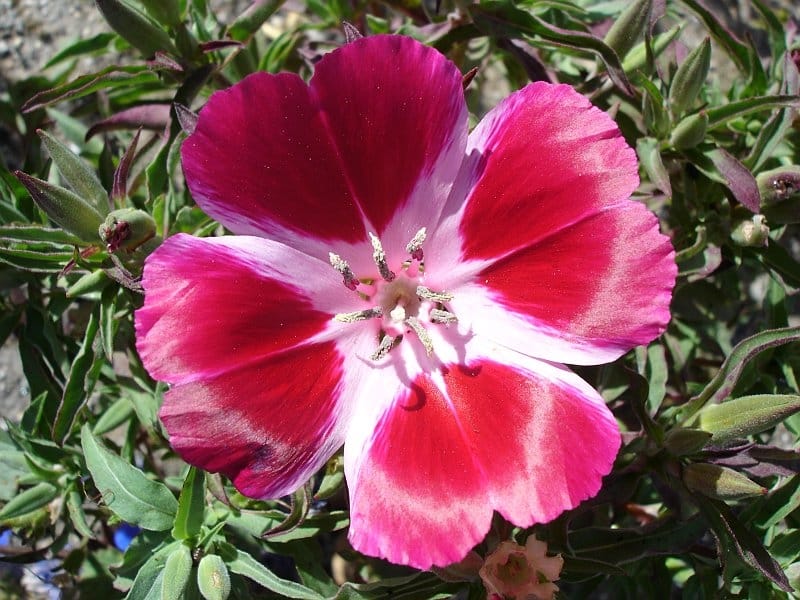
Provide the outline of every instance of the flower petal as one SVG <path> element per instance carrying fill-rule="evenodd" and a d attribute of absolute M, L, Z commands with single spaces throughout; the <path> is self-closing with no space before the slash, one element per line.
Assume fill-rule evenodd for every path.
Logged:
<path fill-rule="evenodd" d="M 403 247 L 422 226 L 434 227 L 462 161 L 466 144 L 468 116 L 463 93 L 462 76 L 454 64 L 437 51 L 408 37 L 379 35 L 362 38 L 328 54 L 316 65 L 311 87 L 319 101 L 356 198 L 368 220 L 382 240 L 388 254 L 397 246 Z"/>
<path fill-rule="evenodd" d="M 408 240 L 422 226 L 434 227 L 459 166 L 466 141 L 467 116 L 459 70 L 441 54 L 411 39 L 399 36 L 371 36 L 351 43 L 325 56 L 316 66 L 310 87 L 295 75 L 255 73 L 229 89 L 213 95 L 201 112 L 197 127 L 182 146 L 183 167 L 190 190 L 201 207 L 235 233 L 264 235 L 320 256 L 320 241 L 354 243 L 365 240 L 367 227 L 380 236 L 402 206 L 403 217 L 398 216 L 391 236 Z M 384 239 L 387 251 L 400 243 Z"/>
<path fill-rule="evenodd" d="M 466 259 L 496 259 L 536 243 L 595 213 L 627 201 L 639 182 L 635 152 L 625 143 L 612 119 L 569 86 L 536 82 L 510 96 L 488 114 L 470 135 L 467 151 L 482 156 L 475 164 L 480 173 L 468 198 L 460 226 Z M 491 223 L 494 235 L 487 234 L 487 223 Z"/>
<path fill-rule="evenodd" d="M 181 149 L 183 169 L 188 186 L 200 207 L 236 234 L 266 235 L 283 242 L 294 241 L 298 233 L 325 240 L 358 241 L 366 236 L 358 206 L 351 193 L 336 150 L 328 133 L 325 120 L 303 79 L 293 74 L 254 73 L 229 89 L 214 93 L 202 110 L 194 133 L 187 138 Z"/>
<path fill-rule="evenodd" d="M 659 233 L 657 218 L 641 204 L 629 201 L 623 205 L 598 213 L 483 268 L 472 283 L 457 289 L 451 306 L 462 322 L 459 326 L 523 353 L 573 364 L 597 364 L 614 360 L 634 346 L 647 343 L 663 332 L 670 318 L 669 306 L 676 273 L 673 250 L 667 238 Z"/>
<path fill-rule="evenodd" d="M 244 495 L 256 498 L 276 498 L 294 491 L 314 474 L 342 444 L 349 411 L 338 390 L 342 375 L 342 360 L 332 341 L 320 344 L 297 348 L 221 374 L 211 379 L 174 386 L 165 396 L 159 415 L 169 433 L 171 446 L 189 463 L 210 471 L 224 473 Z"/>
<path fill-rule="evenodd" d="M 379 419 L 367 446 L 358 443 L 361 428 L 351 427 L 345 446 L 345 462 L 351 501 L 350 541 L 357 550 L 423 569 L 459 561 L 487 533 L 494 509 L 519 527 L 548 521 L 597 492 L 603 475 L 609 472 L 620 443 L 616 422 L 598 394 L 579 378 L 564 368 L 525 357 L 503 348 L 485 348 L 484 357 L 471 360 L 467 366 L 453 365 L 441 375 L 419 375 L 397 395 Z"/>
<path fill-rule="evenodd" d="M 341 276 L 328 265 L 278 243 L 253 237 L 233 236 L 203 239 L 180 234 L 169 238 L 147 259 L 144 274 L 145 304 L 136 313 L 137 347 L 145 366 L 154 378 L 171 383 L 208 379 L 222 372 L 237 369 L 299 345 L 322 333 L 331 321 L 331 314 L 353 310 L 354 295 L 342 285 Z"/>

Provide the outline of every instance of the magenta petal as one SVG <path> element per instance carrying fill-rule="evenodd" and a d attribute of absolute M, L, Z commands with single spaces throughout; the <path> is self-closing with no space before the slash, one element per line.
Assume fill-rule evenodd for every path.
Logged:
<path fill-rule="evenodd" d="M 351 500 L 351 543 L 362 552 L 424 569 L 459 561 L 488 531 L 494 509 L 520 527 L 548 521 L 599 491 L 602 476 L 609 472 L 620 443 L 617 425 L 597 393 L 575 375 L 559 367 L 517 356 L 514 367 L 487 359 L 476 360 L 467 367 L 453 365 L 441 376 L 418 375 L 411 388 L 405 388 L 379 420 L 370 445 L 347 465 Z M 346 462 L 352 437 L 359 437 L 351 431 L 346 444 Z"/>
<path fill-rule="evenodd" d="M 234 236 L 203 239 L 181 234 L 169 238 L 148 258 L 144 271 L 145 304 L 136 313 L 137 347 L 145 366 L 154 378 L 171 383 L 208 379 L 220 373 L 245 366 L 304 343 L 324 330 L 340 300 L 342 310 L 352 298 L 341 284 L 341 278 L 330 266 L 277 243 L 257 238 Z"/>
<path fill-rule="evenodd" d="M 359 242 L 366 239 L 366 228 L 381 235 L 402 206 L 406 212 L 395 236 L 410 238 L 421 226 L 433 227 L 459 166 L 466 141 L 467 116 L 459 70 L 441 54 L 409 38 L 397 36 L 374 36 L 355 41 L 325 56 L 316 67 L 310 88 L 297 75 L 256 73 L 227 90 L 214 94 L 201 112 L 196 129 L 182 147 L 183 167 L 189 187 L 199 206 L 235 233 L 266 235 L 320 255 L 312 240 Z"/>
<path fill-rule="evenodd" d="M 612 119 L 569 86 L 537 82 L 510 96 L 488 114 L 469 137 L 468 152 L 480 153 L 482 159 L 476 162 L 479 176 L 468 199 L 461 226 L 465 256 L 469 259 L 496 259 L 552 235 L 592 214 L 627 201 L 639 182 L 635 152 L 625 143 Z M 486 230 L 491 223 L 492 234 Z"/>
<path fill-rule="evenodd" d="M 506 311 L 523 322 L 521 326 L 500 326 L 489 313 L 475 321 L 481 335 L 525 353 L 576 364 L 594 364 L 611 360 L 637 345 L 648 343 L 664 331 L 670 318 L 669 306 L 676 273 L 673 250 L 667 238 L 660 234 L 656 217 L 640 203 L 626 202 L 625 204 L 591 216 L 559 232 L 490 265 L 481 271 L 476 278 L 501 311 Z M 575 348 L 574 352 L 558 353 L 550 345 L 538 346 L 530 336 L 526 342 L 517 338 L 527 330 L 537 330 Z"/>
<path fill-rule="evenodd" d="M 223 472 L 243 494 L 256 498 L 275 498 L 291 493 L 312 476 L 343 443 L 342 408 L 337 389 L 342 376 L 342 361 L 332 341 L 285 352 L 222 374 L 212 379 L 175 386 L 165 396 L 159 415 L 169 434 L 172 447 L 189 463 L 212 472 Z"/>
<path fill-rule="evenodd" d="M 351 193 L 338 154 L 328 133 L 326 122 L 304 81 L 295 75 L 255 73 L 227 90 L 215 93 L 202 110 L 194 133 L 182 145 L 182 163 L 187 183 L 196 201 L 209 214 L 235 233 L 268 235 L 280 241 L 289 242 L 299 233 L 327 240 L 361 241 L 366 235 L 359 210 Z"/>
<path fill-rule="evenodd" d="M 311 85 L 325 114 L 335 144 L 339 151 L 354 193 L 365 215 L 378 234 L 382 234 L 395 213 L 401 209 L 407 221 L 404 244 L 422 226 L 432 227 L 436 221 L 418 222 L 425 213 L 437 215 L 459 168 L 466 142 L 467 114 L 462 85 L 462 76 L 455 65 L 438 52 L 408 37 L 380 35 L 358 39 L 327 55 L 316 66 Z"/>

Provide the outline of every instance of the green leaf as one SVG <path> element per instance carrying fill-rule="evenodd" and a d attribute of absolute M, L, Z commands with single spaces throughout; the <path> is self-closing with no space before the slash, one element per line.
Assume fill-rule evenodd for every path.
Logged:
<path fill-rule="evenodd" d="M 134 410 L 130 400 L 126 396 L 116 400 L 111 406 L 104 410 L 95 424 L 92 430 L 94 434 L 99 436 L 114 429 L 129 419 L 133 415 Z"/>
<path fill-rule="evenodd" d="M 77 532 L 86 538 L 94 538 L 95 536 L 87 522 L 85 513 L 83 509 L 83 504 L 81 495 L 78 489 L 77 484 L 74 480 L 68 487 L 66 493 L 66 504 L 71 521 Z"/>
<path fill-rule="evenodd" d="M 96 0 L 96 5 L 108 23 L 118 34 L 146 57 L 153 57 L 157 51 L 163 51 L 175 55 L 179 53 L 166 32 L 141 13 L 120 0 Z"/>
<path fill-rule="evenodd" d="M 695 500 L 703 515 L 708 521 L 721 546 L 733 551 L 748 565 L 761 573 L 773 582 L 781 589 L 788 592 L 792 591 L 785 574 L 778 563 L 771 556 L 757 536 L 741 523 L 727 505 L 721 501 L 697 496 Z"/>
<path fill-rule="evenodd" d="M 160 547 L 142 566 L 138 571 L 132 585 L 124 600 L 161 600 L 165 564 L 168 558 L 176 549 L 180 542 L 173 542 L 173 543 Z"/>
<path fill-rule="evenodd" d="M 40 225 L 23 225 L 11 224 L 0 226 L 0 241 L 5 242 L 44 242 L 53 244 L 74 245 L 81 245 L 81 239 L 61 229 L 47 228 Z"/>
<path fill-rule="evenodd" d="M 195 467 L 190 467 L 186 476 L 179 499 L 177 512 L 172 533 L 173 537 L 178 540 L 183 540 L 199 535 L 204 519 L 206 503 L 205 499 L 206 493 L 205 472 Z"/>
<path fill-rule="evenodd" d="M 180 598 L 184 598 L 184 592 L 191 576 L 193 563 L 190 550 L 185 544 L 179 544 L 168 557 L 165 562 L 163 583 L 160 600 L 171 600 Z"/>
<path fill-rule="evenodd" d="M 632 88 L 615 52 L 600 39 L 590 34 L 579 31 L 558 28 L 521 9 L 497 0 L 488 0 L 471 8 L 471 15 L 476 26 L 486 35 L 499 37 L 518 38 L 523 34 L 539 37 L 553 43 L 592 53 L 600 57 L 606 65 L 609 76 L 616 85 L 627 94 L 632 95 Z"/>
<path fill-rule="evenodd" d="M 40 508 L 46 505 L 53 500 L 59 495 L 59 489 L 50 483 L 42 482 L 26 490 L 17 495 L 0 509 L 0 523 L 31 513 Z"/>
<path fill-rule="evenodd" d="M 668 196 L 672 195 L 670 179 L 662 160 L 659 143 L 655 138 L 649 137 L 642 137 L 637 140 L 636 150 L 638 158 L 648 177 L 654 185 Z"/>
<path fill-rule="evenodd" d="M 229 27 L 227 33 L 233 39 L 239 41 L 246 41 L 279 9 L 285 0 L 254 0 L 248 8 L 240 15 L 239 15 Z"/>
<path fill-rule="evenodd" d="M 89 425 L 85 424 L 81 431 L 81 440 L 87 465 L 97 488 L 101 494 L 106 505 L 123 520 L 149 530 L 159 531 L 172 528 L 179 504 L 170 491 L 164 484 L 148 479 L 144 473 L 104 447 L 93 435 Z"/>
<path fill-rule="evenodd" d="M 279 578 L 266 567 L 257 561 L 250 555 L 227 544 L 226 552 L 223 556 L 230 571 L 248 578 L 267 589 L 284 597 L 299 600 L 322 600 L 323 596 L 297 583 Z"/>
<path fill-rule="evenodd" d="M 66 60 L 79 57 L 83 55 L 90 54 L 106 49 L 109 44 L 115 37 L 115 33 L 104 32 L 87 39 L 80 39 L 75 42 L 70 44 L 61 50 L 47 62 L 43 68 L 46 69 Z"/>
<path fill-rule="evenodd" d="M 759 261 L 763 263 L 767 268 L 780 276 L 786 284 L 794 288 L 800 288 L 800 264 L 780 243 L 771 240 L 767 247 L 755 248 L 749 248 L 748 251 L 753 253 Z"/>
<path fill-rule="evenodd" d="M 749 74 L 750 60 L 750 52 L 748 47 L 733 36 L 721 22 L 717 19 L 715 15 L 701 4 L 695 0 L 682 0 L 690 9 L 698 15 L 708 30 L 715 39 L 726 51 L 743 73 Z"/>
<path fill-rule="evenodd" d="M 714 377 L 699 394 L 682 407 L 679 412 L 679 421 L 685 422 L 692 417 L 708 402 L 719 403 L 728 398 L 746 365 L 756 356 L 767 349 L 788 343 L 800 340 L 800 327 L 784 328 L 764 331 L 745 339 L 735 346 Z"/>
<path fill-rule="evenodd" d="M 62 444 L 70 432 L 76 417 L 80 409 L 88 399 L 96 381 L 88 376 L 95 358 L 93 346 L 99 327 L 98 309 L 91 313 L 82 345 L 72 364 L 53 426 L 53 440 L 57 443 Z"/>
<path fill-rule="evenodd" d="M 792 107 L 796 108 L 800 107 L 800 96 L 794 95 L 771 95 L 744 99 L 736 101 L 717 107 L 708 108 L 706 111 L 708 118 L 708 128 L 711 129 L 725 125 L 732 120 L 752 113 L 784 107 Z"/>
<path fill-rule="evenodd" d="M 158 84 L 159 80 L 157 75 L 149 70 L 144 66 L 111 66 L 98 72 L 79 77 L 74 80 L 50 89 L 37 93 L 22 106 L 21 112 L 25 113 L 40 109 L 62 101 L 79 98 L 99 90 L 117 87 L 145 89 L 145 84 Z"/>

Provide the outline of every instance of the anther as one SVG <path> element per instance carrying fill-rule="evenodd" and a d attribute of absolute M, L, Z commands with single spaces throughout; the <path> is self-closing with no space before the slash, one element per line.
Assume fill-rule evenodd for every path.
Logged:
<path fill-rule="evenodd" d="M 400 336 L 394 337 L 388 335 L 384 335 L 380 342 L 379 346 L 375 352 L 370 356 L 371 360 L 376 361 L 380 360 L 388 354 Z"/>
<path fill-rule="evenodd" d="M 395 273 L 390 270 L 386 260 L 386 256 L 379 239 L 373 233 L 368 233 L 373 249 L 373 259 L 377 266 L 381 276 L 385 281 L 390 282 L 396 278 Z"/>
<path fill-rule="evenodd" d="M 347 313 L 339 313 L 334 316 L 334 320 L 343 323 L 354 323 L 360 321 L 381 317 L 384 313 L 380 307 L 375 307 L 365 310 Z"/>
<path fill-rule="evenodd" d="M 424 286 L 418 286 L 416 289 L 416 295 L 421 299 L 437 302 L 447 302 L 453 299 L 453 295 L 446 292 L 435 292 Z"/>
<path fill-rule="evenodd" d="M 329 261 L 332 267 L 343 276 L 343 282 L 346 287 L 351 290 L 356 290 L 359 284 L 359 282 L 347 262 L 338 255 L 331 252 L 329 254 Z"/>
<path fill-rule="evenodd" d="M 426 229 L 424 226 L 416 233 L 406 247 L 406 251 L 410 254 L 413 259 L 421 262 L 424 256 L 423 254 L 422 245 L 426 238 Z"/>
<path fill-rule="evenodd" d="M 446 310 L 434 309 L 430 310 L 430 320 L 435 323 L 448 325 L 454 323 L 458 321 L 457 317 L 452 313 Z"/>
<path fill-rule="evenodd" d="M 427 355 L 430 356 L 433 351 L 433 343 L 428 333 L 418 318 L 411 316 L 404 321 L 416 334 L 425 349 Z"/>

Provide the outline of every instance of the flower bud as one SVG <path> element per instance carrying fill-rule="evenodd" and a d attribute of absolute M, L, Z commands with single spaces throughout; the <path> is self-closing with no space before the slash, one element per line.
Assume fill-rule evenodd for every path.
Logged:
<path fill-rule="evenodd" d="M 126 208 L 111 212 L 99 229 L 99 235 L 106 245 L 109 252 L 115 252 L 120 249 L 132 252 L 156 235 L 156 225 L 154 219 L 147 213 L 138 209 Z"/>
<path fill-rule="evenodd" d="M 165 562 L 163 582 L 161 593 L 161 600 L 170 600 L 184 597 L 184 591 L 189 581 L 193 563 L 190 550 L 185 544 L 179 544 L 176 549 L 170 554 Z"/>
<path fill-rule="evenodd" d="M 697 99 L 708 74 L 710 63 L 711 48 L 710 39 L 706 38 L 702 43 L 689 54 L 676 71 L 670 86 L 669 95 L 669 103 L 673 114 L 677 117 L 683 114 Z"/>
<path fill-rule="evenodd" d="M 89 243 L 96 242 L 98 228 L 104 219 L 99 212 L 80 197 L 71 191 L 30 176 L 20 171 L 16 171 L 15 175 L 29 192 L 33 200 L 47 215 L 54 222 L 83 241 Z"/>
<path fill-rule="evenodd" d="M 673 456 L 683 456 L 697 452 L 701 449 L 708 443 L 712 436 L 708 431 L 704 431 L 700 429 L 691 429 L 678 427 L 671 430 L 665 435 L 664 446 Z"/>
<path fill-rule="evenodd" d="M 178 0 L 140 0 L 146 11 L 155 19 L 161 23 L 173 27 L 181 23 L 181 14 Z"/>
<path fill-rule="evenodd" d="M 731 233 L 732 240 L 738 245 L 744 247 L 760 247 L 767 246 L 769 239 L 769 228 L 763 215 L 757 214 L 750 219 L 742 221 L 736 225 Z"/>
<path fill-rule="evenodd" d="M 794 395 L 754 395 L 737 398 L 718 404 L 711 404 L 706 406 L 698 413 L 697 423 L 701 429 L 713 435 L 712 442 L 721 443 L 759 433 L 776 425 L 788 417 L 800 410 L 800 396 Z"/>
<path fill-rule="evenodd" d="M 103 215 L 109 211 L 109 203 L 108 194 L 100 182 L 95 172 L 81 159 L 70 151 L 68 147 L 44 130 L 36 130 L 42 140 L 59 172 L 73 190 Z"/>
<path fill-rule="evenodd" d="M 717 465 L 704 463 L 693 463 L 684 467 L 682 477 L 683 481 L 691 491 L 700 493 L 706 496 L 726 501 L 767 494 L 767 490 L 735 470 Z"/>
<path fill-rule="evenodd" d="M 688 116 L 681 120 L 674 128 L 670 137 L 670 144 L 675 148 L 681 150 L 686 150 L 694 147 L 704 140 L 708 125 L 708 117 L 705 111 L 700 111 L 699 113 Z"/>
<path fill-rule="evenodd" d="M 800 166 L 793 165 L 778 168 L 760 173 L 756 178 L 763 205 L 767 205 L 780 203 L 793 198 L 800 197 Z"/>
<path fill-rule="evenodd" d="M 636 0 L 622 12 L 604 38 L 604 42 L 615 51 L 620 58 L 624 58 L 643 33 L 647 24 L 651 6 L 651 0 Z"/>
<path fill-rule="evenodd" d="M 178 52 L 166 32 L 157 26 L 142 14 L 120 0 L 96 0 L 96 4 L 105 19 L 116 33 L 147 57 L 153 57 L 156 51 L 161 50 L 174 54 Z"/>
<path fill-rule="evenodd" d="M 227 567 L 223 561 L 219 556 L 212 554 L 204 556 L 199 562 L 197 574 L 197 581 L 199 589 L 203 597 L 207 600 L 225 600 L 229 595 L 231 586 L 230 577 Z"/>

